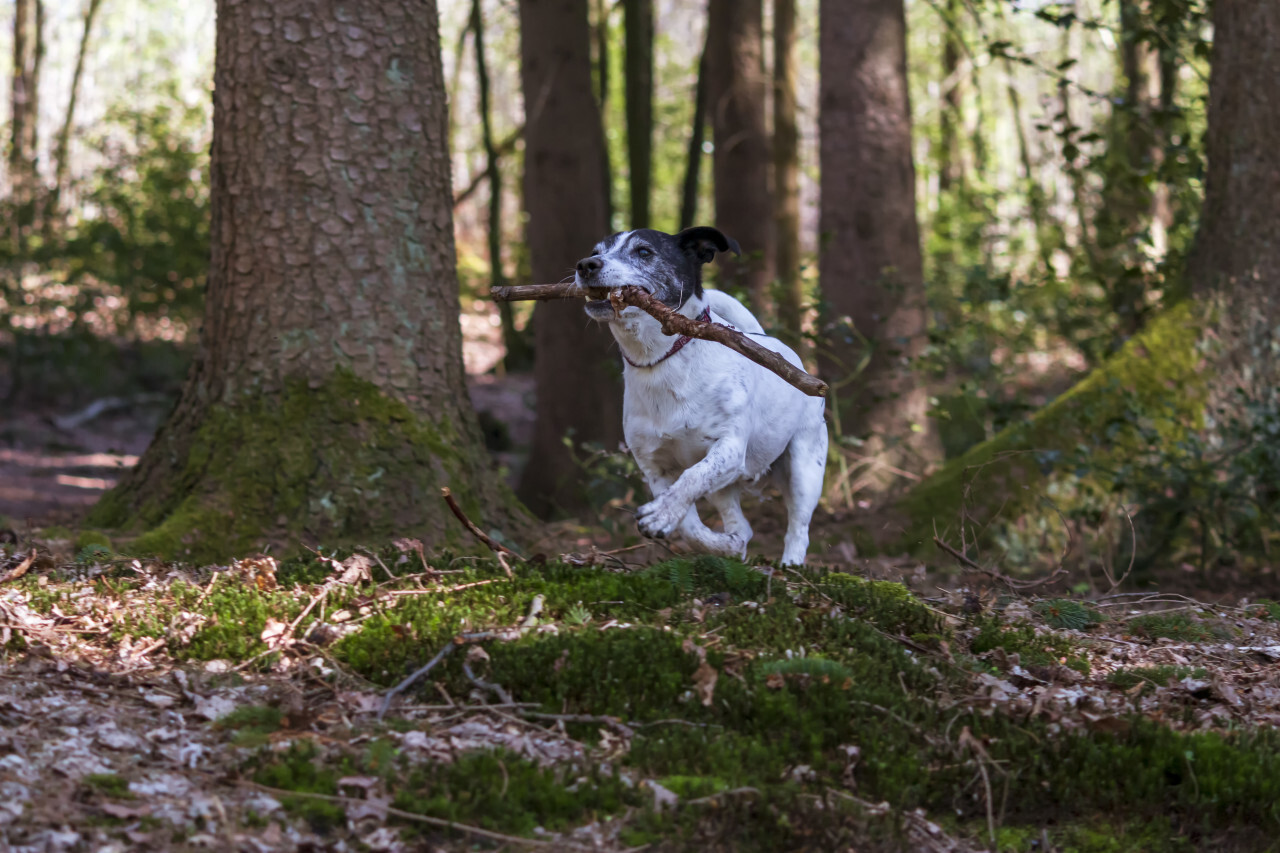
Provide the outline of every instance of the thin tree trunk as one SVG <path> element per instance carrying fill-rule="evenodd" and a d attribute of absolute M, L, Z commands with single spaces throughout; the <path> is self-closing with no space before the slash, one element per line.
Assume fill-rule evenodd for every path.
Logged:
<path fill-rule="evenodd" d="M 694 96 L 694 111 L 687 152 L 686 168 L 682 188 L 679 223 L 680 230 L 694 226 L 697 215 L 700 185 L 701 165 L 704 154 L 703 149 L 705 137 L 707 98 L 707 71 L 709 34 L 699 59 Z"/>
<path fill-rule="evenodd" d="M 964 210 L 966 201 L 963 185 L 963 166 L 959 149 L 959 129 L 963 127 L 962 104 L 962 85 L 959 72 L 961 48 L 956 30 L 959 7 L 959 0 L 947 0 L 945 11 L 941 76 L 942 97 L 939 112 L 939 140 L 936 162 L 938 177 L 938 204 L 933 229 L 935 236 L 940 239 L 941 250 L 934 256 L 934 279 L 951 290 L 957 278 L 956 267 L 959 260 L 956 249 L 961 237 L 956 221 Z"/>
<path fill-rule="evenodd" d="M 775 276 L 775 229 L 769 187 L 770 152 L 765 125 L 766 80 L 763 68 L 762 0 L 709 0 L 708 101 L 715 148 L 713 159 L 716 226 L 739 242 L 745 255 L 737 260 L 722 255 L 720 285 L 745 289 L 756 312 L 764 317 L 770 314 L 769 287 Z"/>
<path fill-rule="evenodd" d="M 942 65 L 942 78 L 943 96 L 940 111 L 940 137 L 938 162 L 939 190 L 940 195 L 945 195 L 962 180 L 962 165 L 958 150 L 958 128 L 964 124 L 961 111 L 962 93 L 961 79 L 959 73 L 961 48 L 956 30 L 959 9 L 959 0 L 947 0 L 946 9 L 947 21 L 944 27 Z"/>
<path fill-rule="evenodd" d="M 528 217 L 527 233 L 533 281 L 555 282 L 572 275 L 574 266 L 609 231 L 605 187 L 605 142 L 595 96 L 592 90 L 587 0 L 521 0 L 522 76 L 526 108 L 524 201 Z M 537 414 L 529 462 L 521 477 L 519 493 L 533 511 L 545 516 L 558 509 L 569 511 L 585 508 L 584 475 L 564 441 L 570 434 L 575 444 L 593 441 L 612 451 L 622 439 L 620 362 L 610 333 L 585 317 L 580 303 L 568 302 L 539 303 L 534 313 Z"/>
<path fill-rule="evenodd" d="M 16 251 L 25 245 L 25 233 L 31 222 L 36 185 L 36 157 L 38 110 L 38 84 L 40 59 L 43 52 L 42 37 L 43 12 L 40 0 L 15 0 L 13 40 L 13 70 L 11 82 L 11 135 L 9 153 L 9 170 L 13 202 L 17 213 L 11 220 L 11 242 Z"/>
<path fill-rule="evenodd" d="M 54 153 L 55 171 L 53 194 L 50 206 L 49 216 L 50 222 L 61 213 L 62 194 L 66 191 L 67 176 L 69 172 L 69 141 L 74 122 L 75 111 L 91 34 L 94 22 L 103 0 L 90 0 L 83 19 L 83 28 L 77 52 L 64 121 L 58 134 Z"/>
<path fill-rule="evenodd" d="M 449 486 L 472 518 L 503 527 L 519 517 L 486 452 L 467 395 L 461 348 L 444 82 L 435 0 L 388 0 L 363 8 L 358 24 L 329 0 L 218 0 L 211 183 L 211 264 L 201 344 L 181 399 L 138 465 L 92 512 L 91 524 L 147 531 L 129 547 L 194 559 L 221 559 L 270 541 L 291 549 L 409 535 L 437 545 L 468 542 L 440 498 L 440 487 Z"/>
<path fill-rule="evenodd" d="M 650 224 L 650 211 L 653 119 L 652 110 L 653 88 L 653 45 L 654 29 L 652 0 L 624 0 L 625 34 L 625 79 L 631 228 L 647 228 Z"/>
<path fill-rule="evenodd" d="M 489 191 L 487 237 L 491 284 L 496 288 L 506 283 L 502 259 L 502 183 L 500 154 L 493 135 L 489 77 L 485 48 L 485 30 L 481 0 L 472 0 L 470 27 L 474 40 L 477 81 L 483 145 L 485 149 Z M 528 366 L 532 358 L 532 352 L 524 335 L 516 329 L 512 307 L 505 303 L 498 303 L 505 354 L 504 367 L 508 370 L 520 370 Z"/>
<path fill-rule="evenodd" d="M 611 7 L 610 0 L 596 0 L 592 37 L 595 53 L 595 66 L 600 122 L 607 139 L 608 119 L 608 105 L 610 98 L 611 77 L 610 36 L 610 21 Z M 606 141 L 604 155 L 602 162 L 607 219 L 612 223 L 614 208 L 612 154 Z"/>
<path fill-rule="evenodd" d="M 1054 273 L 1053 252 L 1061 245 L 1050 220 L 1048 199 L 1033 164 L 1020 95 L 1016 83 L 1015 65 L 1006 52 L 1002 57 L 1002 63 L 1005 74 L 1007 96 L 1009 100 L 1014 128 L 1018 143 L 1019 160 L 1023 173 L 1023 184 L 1027 193 L 1029 213 L 1035 231 L 1037 250 L 1042 271 L 1046 276 Z M 970 6 L 969 10 L 977 27 L 982 28 L 982 20 L 977 10 Z M 1003 25 L 1005 21 L 1003 6 L 996 4 L 997 20 Z"/>
<path fill-rule="evenodd" d="M 1128 338 L 1140 328 L 1145 314 L 1145 283 L 1141 267 L 1143 256 L 1135 250 L 1141 234 L 1149 226 L 1154 200 L 1147 177 L 1156 156 L 1152 122 L 1153 104 L 1149 92 L 1154 54 L 1144 40 L 1145 24 L 1141 0 L 1119 0 L 1121 70 L 1123 81 L 1123 99 L 1112 106 L 1111 135 L 1101 209 L 1098 213 L 1097 236 L 1099 256 L 1104 274 L 1103 286 L 1109 288 L 1110 304 L 1118 319 L 1121 338 Z"/>
<path fill-rule="evenodd" d="M 818 366 L 832 388 L 832 399 L 843 435 L 866 438 L 863 454 L 878 462 L 916 471 L 941 454 L 927 416 L 927 387 L 912 374 L 910 364 L 926 344 L 927 320 L 911 146 L 911 127 L 906 66 L 906 27 L 903 0 L 822 0 L 820 8 L 820 138 L 821 192 L 819 265 L 823 296 L 830 309 L 823 329 L 829 336 Z M 890 487 L 883 465 L 873 465 L 861 485 L 873 491 Z"/>
<path fill-rule="evenodd" d="M 797 126 L 795 39 L 796 17 L 795 0 L 774 0 L 773 40 L 774 44 L 774 125 L 773 154 L 776 213 L 776 234 L 777 298 L 779 323 L 790 343 L 794 346 L 801 344 L 804 294 L 800 273 L 800 228 L 798 131 Z"/>

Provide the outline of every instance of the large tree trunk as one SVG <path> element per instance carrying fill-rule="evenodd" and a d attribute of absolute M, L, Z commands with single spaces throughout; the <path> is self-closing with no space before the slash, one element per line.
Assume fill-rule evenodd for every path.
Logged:
<path fill-rule="evenodd" d="M 572 275 L 574 266 L 608 231 L 603 161 L 606 155 L 600 116 L 592 91 L 587 0 L 521 0 L 522 75 L 526 113 L 525 190 L 531 270 L 534 281 L 558 281 Z M 519 493 L 532 510 L 544 516 L 556 510 L 573 511 L 587 506 L 581 484 L 584 478 L 564 440 L 571 433 L 575 443 L 591 440 L 613 451 L 622 439 L 620 362 L 609 332 L 586 319 L 580 302 L 539 302 L 534 313 L 537 417 L 529 462 L 522 475 Z"/>
<path fill-rule="evenodd" d="M 774 227 L 769 186 L 770 151 L 765 124 L 766 78 L 763 68 L 762 0 L 710 0 L 708 20 L 708 100 L 714 144 L 713 167 L 716 226 L 739 242 L 744 256 L 736 261 L 730 256 L 721 257 L 720 285 L 746 289 L 756 313 L 768 314 L 770 306 L 768 292 L 775 273 Z"/>
<path fill-rule="evenodd" d="M 822 0 L 820 15 L 820 143 L 821 189 L 819 269 L 823 295 L 833 315 L 826 318 L 828 340 L 819 364 L 831 387 L 843 434 L 869 439 L 864 455 L 900 468 L 919 469 L 939 453 L 926 413 L 928 400 L 925 384 L 912 375 L 910 363 L 925 347 L 927 322 L 911 148 L 911 126 L 906 73 L 906 33 L 903 0 Z M 890 485 L 884 465 L 874 465 L 861 485 L 873 490 Z"/>
<path fill-rule="evenodd" d="M 653 122 L 652 108 L 653 88 L 653 45 L 654 29 L 652 0 L 624 0 L 626 58 L 625 63 L 625 80 L 631 229 L 650 227 L 650 208 Z"/>
<path fill-rule="evenodd" d="M 1221 289 L 1250 289 L 1280 294 L 1280 147 L 1276 146 L 1275 131 L 1280 125 L 1280 101 L 1274 96 L 1280 81 L 1280 4 L 1238 0 L 1216 0 L 1213 13 L 1214 33 L 1213 65 L 1209 96 L 1207 146 L 1208 168 L 1200 228 L 1188 266 L 1188 277 L 1195 291 L 1202 294 Z"/>
<path fill-rule="evenodd" d="M 798 347 L 801 342 L 804 294 L 800 274 L 800 228 L 798 131 L 797 126 L 795 39 L 796 19 L 796 0 L 774 0 L 773 42 L 774 46 L 774 95 L 773 108 L 774 122 L 773 153 L 776 212 L 776 259 L 778 286 L 778 314 L 779 322 L 790 344 Z"/>
<path fill-rule="evenodd" d="M 133 548 L 202 559 L 223 557 L 264 541 L 316 545 L 412 534 L 436 544 L 465 539 L 440 499 L 439 487 L 450 486 L 475 518 L 502 525 L 516 517 L 514 503 L 491 467 L 467 398 L 461 353 L 444 86 L 435 2 L 392 0 L 363 8 L 358 16 L 326 0 L 218 0 L 212 168 L 212 259 L 200 349 L 178 405 L 135 470 L 95 508 L 91 520 L 105 526 L 147 529 Z"/>

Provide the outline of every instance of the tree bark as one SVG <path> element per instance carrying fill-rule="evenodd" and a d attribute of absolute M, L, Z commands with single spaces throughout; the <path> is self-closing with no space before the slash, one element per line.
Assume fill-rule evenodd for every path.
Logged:
<path fill-rule="evenodd" d="M 15 249 L 25 244 L 25 229 L 31 225 L 37 181 L 37 145 L 40 67 L 43 53 L 43 0 L 15 0 L 13 40 L 13 69 L 11 83 L 11 136 L 9 152 L 9 171 L 14 204 L 18 211 L 11 224 L 11 237 Z"/>
<path fill-rule="evenodd" d="M 572 274 L 574 266 L 609 231 L 604 182 L 605 141 L 591 81 L 587 0 L 521 0 L 522 78 L 526 104 L 525 192 L 531 272 L 534 281 L 553 282 Z M 529 462 L 521 477 L 519 493 L 529 507 L 540 515 L 584 509 L 583 476 L 563 440 L 571 433 L 575 444 L 589 440 L 613 451 L 622 439 L 620 361 L 608 331 L 584 317 L 580 303 L 539 303 L 534 313 L 537 414 Z"/>
<path fill-rule="evenodd" d="M 708 100 L 714 144 L 713 166 L 716 226 L 738 241 L 744 253 L 740 259 L 722 257 L 720 286 L 742 288 L 747 292 L 753 309 L 764 318 L 770 313 L 769 287 L 775 276 L 775 231 L 769 185 L 770 151 L 765 125 L 766 79 L 763 69 L 762 0 L 710 0 L 708 20 Z"/>
<path fill-rule="evenodd" d="M 88 48 L 94 22 L 102 4 L 102 0 L 90 0 L 84 16 L 83 27 L 70 86 L 70 92 L 63 124 L 58 134 L 54 152 L 55 170 L 53 193 L 49 213 L 50 221 L 60 214 L 62 196 L 65 191 L 69 169 L 69 142 Z"/>
<path fill-rule="evenodd" d="M 451 487 L 471 517 L 501 526 L 518 518 L 514 502 L 493 471 L 467 398 L 461 351 L 445 96 L 434 0 L 388 0 L 355 13 L 329 0 L 221 0 L 217 3 L 210 277 L 200 347 L 179 403 L 136 468 L 95 509 L 90 521 L 104 526 L 145 529 L 133 548 L 196 559 L 221 558 L 263 542 L 331 544 L 410 534 L 437 544 L 466 542 L 439 496 L 442 485 Z"/>
<path fill-rule="evenodd" d="M 653 87 L 653 0 L 624 0 L 626 64 L 625 78 L 631 229 L 650 227 L 650 212 L 653 120 L 652 109 Z"/>
<path fill-rule="evenodd" d="M 1280 293 L 1277 276 L 1280 269 L 1280 150 L 1275 143 L 1275 128 L 1280 127 L 1280 103 L 1274 95 L 1280 80 L 1280 5 L 1239 0 L 1216 0 L 1213 10 L 1214 40 L 1208 111 L 1207 154 L 1208 166 L 1200 229 L 1188 265 L 1188 278 L 1195 292 L 1205 294 L 1217 290 L 1249 290 L 1273 294 Z"/>
<path fill-rule="evenodd" d="M 686 157 L 686 167 L 682 188 L 679 222 L 679 229 L 683 230 L 694 226 L 698 207 L 703 146 L 705 137 L 707 98 L 707 68 L 709 35 L 699 58 L 694 95 L 694 111 Z"/>
<path fill-rule="evenodd" d="M 804 294 L 800 274 L 800 229 L 798 132 L 797 125 L 795 38 L 796 18 L 795 0 L 774 0 L 773 40 L 774 44 L 774 122 L 773 155 L 776 210 L 776 258 L 778 289 L 778 319 L 784 335 L 792 346 L 799 346 L 802 340 L 802 329 Z"/>
<path fill-rule="evenodd" d="M 925 346 L 927 323 L 911 144 L 911 127 L 906 71 L 906 28 L 903 0 L 822 0 L 820 11 L 820 148 L 821 188 L 819 273 L 829 314 L 823 326 L 829 337 L 820 357 L 820 370 L 828 381 L 843 434 L 869 440 L 863 454 L 899 468 L 919 469 L 940 454 L 927 417 L 927 387 L 912 375 L 910 363 Z M 886 488 L 890 483 L 876 475 L 885 468 L 877 464 L 863 485 L 870 489 Z"/>
<path fill-rule="evenodd" d="M 591 36 L 594 49 L 594 64 L 600 122 L 607 139 L 608 104 L 610 97 L 612 59 L 610 55 L 611 22 L 610 17 L 612 7 L 611 0 L 595 0 Z M 614 208 L 612 155 L 606 141 L 602 163 L 604 188 L 606 204 L 606 218 L 612 223 Z"/>

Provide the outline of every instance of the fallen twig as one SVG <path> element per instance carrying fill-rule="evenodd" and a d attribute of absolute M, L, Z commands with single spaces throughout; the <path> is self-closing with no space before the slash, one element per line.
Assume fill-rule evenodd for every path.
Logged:
<path fill-rule="evenodd" d="M 434 657 L 426 664 L 407 677 L 385 694 L 382 706 L 377 715 L 377 719 L 381 720 L 389 708 L 394 697 L 405 690 L 442 661 L 457 647 L 466 643 L 487 639 L 492 636 L 492 632 L 486 631 L 473 633 L 457 635 Z"/>
<path fill-rule="evenodd" d="M 513 697 L 502 686 L 496 683 L 484 681 L 474 674 L 468 663 L 464 663 L 462 668 L 465 676 L 475 685 L 497 696 L 502 704 L 507 705 L 513 704 Z"/>
<path fill-rule="evenodd" d="M 609 290 L 609 298 L 616 311 L 622 306 L 632 306 L 647 312 L 661 323 L 663 332 L 668 335 L 683 335 L 722 344 L 775 374 L 809 396 L 824 397 L 828 390 L 828 384 L 793 365 L 779 354 L 762 346 L 747 336 L 723 324 L 699 321 L 683 316 L 652 297 L 649 293 L 634 285 Z M 582 298 L 583 290 L 574 282 L 558 284 L 546 284 L 500 287 L 491 288 L 490 297 L 496 301 L 545 300 Z"/>
<path fill-rule="evenodd" d="M 457 503 L 448 487 L 441 487 L 441 495 L 453 513 L 476 538 L 497 554 L 508 554 L 522 562 L 526 561 L 521 555 L 493 539 L 470 520 L 465 514 Z M 505 562 L 500 560 L 508 576 L 512 578 L 512 572 Z"/>
<path fill-rule="evenodd" d="M 1050 575 L 1040 579 L 1027 581 L 1019 581 L 1005 575 L 996 570 L 981 566 L 951 546 L 935 534 L 933 541 L 936 546 L 953 557 L 964 566 L 984 574 L 1014 589 L 1023 590 L 1032 588 L 1052 582 L 1066 572 L 1065 568 L 1060 564 Z"/>
<path fill-rule="evenodd" d="M 516 712 L 522 716 L 534 719 L 543 719 L 561 722 L 595 724 L 607 725 L 629 739 L 635 735 L 634 729 L 618 718 L 606 715 L 555 714 L 520 710 Z"/>
<path fill-rule="evenodd" d="M 392 806 L 379 806 L 388 814 L 404 819 L 448 829 L 467 834 L 503 842 L 541 848 L 588 851 L 596 848 L 561 840 L 550 842 L 504 834 L 470 825 L 399 809 Z M 344 804 L 367 806 L 367 801 L 359 798 L 289 790 L 268 786 L 238 778 L 234 783 L 238 786 L 257 790 L 279 796 L 300 797 Z"/>
<path fill-rule="evenodd" d="M 391 596 L 412 596 L 439 593 L 451 593 L 465 589 L 499 582 L 501 579 L 493 578 L 447 587 L 434 587 L 418 589 L 394 590 L 389 590 L 384 593 Z"/>
<path fill-rule="evenodd" d="M 4 583 L 19 579 L 25 575 L 35 560 L 38 552 L 34 547 L 31 552 L 23 561 L 0 577 L 0 583 Z"/>

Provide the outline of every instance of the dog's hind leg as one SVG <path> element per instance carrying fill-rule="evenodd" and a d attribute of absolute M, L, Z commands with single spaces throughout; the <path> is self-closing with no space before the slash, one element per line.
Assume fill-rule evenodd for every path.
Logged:
<path fill-rule="evenodd" d="M 824 423 L 819 420 L 814 424 L 802 429 L 792 440 L 784 454 L 778 484 L 782 491 L 788 514 L 788 523 L 782 558 L 783 565 L 804 565 L 809 543 L 809 527 L 813 513 L 821 497 L 825 470 L 828 439 Z"/>
<path fill-rule="evenodd" d="M 708 499 L 718 512 L 723 523 L 724 533 L 719 535 L 727 537 L 731 542 L 724 553 L 725 556 L 745 557 L 747 545 L 753 535 L 753 531 L 740 506 L 740 486 L 734 485 L 710 494 Z"/>
<path fill-rule="evenodd" d="M 699 516 L 696 505 L 690 507 L 679 527 L 679 531 L 692 546 L 703 552 L 717 555 L 742 558 L 745 554 L 745 545 L 750 536 L 750 529 L 748 528 L 746 537 L 729 531 L 727 521 L 725 533 L 715 531 L 706 526 Z M 711 500 L 715 506 L 714 496 Z"/>

